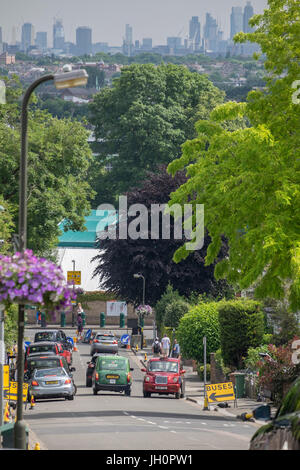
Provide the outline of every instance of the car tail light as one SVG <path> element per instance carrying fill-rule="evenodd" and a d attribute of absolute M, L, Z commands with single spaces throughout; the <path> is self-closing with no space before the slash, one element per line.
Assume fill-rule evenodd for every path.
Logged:
<path fill-rule="evenodd" d="M 95 339 L 94 340 L 93 342 L 95 343 L 99 343 L 99 340 Z"/>
<path fill-rule="evenodd" d="M 65 384 L 70 384 L 71 382 L 71 380 L 70 379 L 66 379 L 65 382 Z"/>
<path fill-rule="evenodd" d="M 95 378 L 97 381 L 99 379 L 99 375 L 96 371 Z"/>
<path fill-rule="evenodd" d="M 37 381 L 33 380 L 32 379 L 31 385 L 34 386 L 39 386 L 39 383 Z"/>
<path fill-rule="evenodd" d="M 129 383 L 131 379 L 131 375 L 129 372 L 127 375 L 127 383 Z"/>
<path fill-rule="evenodd" d="M 119 343 L 115 340 L 114 342 L 113 340 L 113 344 L 117 344 Z"/>

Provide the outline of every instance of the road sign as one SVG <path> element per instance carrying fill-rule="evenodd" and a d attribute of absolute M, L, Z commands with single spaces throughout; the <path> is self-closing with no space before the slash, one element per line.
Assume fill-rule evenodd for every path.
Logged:
<path fill-rule="evenodd" d="M 125 345 L 127 345 L 129 343 L 130 337 L 128 334 L 124 334 L 126 335 L 122 335 L 120 339 L 121 343 Z"/>
<path fill-rule="evenodd" d="M 81 283 L 81 271 L 67 271 L 67 279 L 68 281 L 72 281 L 75 285 L 80 285 Z"/>
<path fill-rule="evenodd" d="M 4 388 L 9 387 L 9 365 L 4 365 L 3 368 L 3 386 Z"/>
<path fill-rule="evenodd" d="M 206 392 L 208 400 L 211 403 L 221 402 L 235 400 L 235 395 L 234 388 L 232 382 L 228 382 L 224 383 L 212 384 L 206 385 Z"/>
<path fill-rule="evenodd" d="M 4 387 L 3 390 L 3 395 L 5 400 L 13 401 L 17 401 L 17 392 L 18 386 L 17 382 L 11 382 L 10 385 L 10 387 Z M 23 402 L 26 402 L 27 400 L 28 389 L 28 385 L 29 384 L 25 383 L 23 385 Z"/>

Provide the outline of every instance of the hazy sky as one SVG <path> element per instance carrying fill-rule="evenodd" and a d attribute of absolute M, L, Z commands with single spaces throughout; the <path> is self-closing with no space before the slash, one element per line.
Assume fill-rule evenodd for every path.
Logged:
<path fill-rule="evenodd" d="M 0 0 L 0 23 L 3 33 L 3 40 L 10 43 L 12 38 L 12 27 L 16 27 L 17 37 L 20 41 L 21 27 L 24 22 L 31 22 L 34 26 L 36 31 L 48 31 L 48 45 L 52 47 L 52 26 L 54 17 L 62 18 L 65 31 L 65 40 L 75 42 L 75 31 L 78 26 L 88 26 L 92 28 L 92 42 L 108 42 L 110 46 L 121 45 L 125 30 L 125 24 L 129 23 L 133 28 L 133 40 L 152 37 L 154 45 L 165 44 L 167 36 L 180 36 L 184 38 L 188 31 L 188 24 L 191 16 L 199 16 L 202 35 L 206 12 L 211 13 L 223 30 L 225 38 L 229 37 L 230 14 L 232 6 L 245 6 L 247 0 L 108 0 Z M 261 13 L 267 6 L 267 0 L 251 0 L 255 13 Z"/>

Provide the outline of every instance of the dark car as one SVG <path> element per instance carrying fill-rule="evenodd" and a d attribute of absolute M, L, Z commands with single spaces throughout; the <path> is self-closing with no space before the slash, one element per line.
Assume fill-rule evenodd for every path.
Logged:
<path fill-rule="evenodd" d="M 100 356 L 105 356 L 106 353 L 95 353 L 89 362 L 87 362 L 88 366 L 86 372 L 86 387 L 92 387 L 92 377 L 95 367 L 97 359 Z"/>
<path fill-rule="evenodd" d="M 185 371 L 180 366 L 180 360 L 176 358 L 163 357 L 161 358 L 153 358 L 148 361 L 146 370 L 144 367 L 141 371 L 146 372 L 143 383 L 143 391 L 144 397 L 150 397 L 152 393 L 168 395 L 171 394 L 175 395 L 175 398 L 183 398 L 185 393 L 185 386 L 184 375 Z"/>
<path fill-rule="evenodd" d="M 72 349 L 72 346 L 68 340 L 66 335 L 63 330 L 59 329 L 48 329 L 46 330 L 42 330 L 37 332 L 34 337 L 34 342 L 40 342 L 44 341 L 61 343 L 62 344 L 63 348 L 68 350 Z"/>
<path fill-rule="evenodd" d="M 63 367 L 69 374 L 76 370 L 74 367 L 69 367 L 69 366 L 66 360 L 63 356 L 53 355 L 42 355 L 38 353 L 27 357 L 26 366 L 26 370 L 24 371 L 28 379 L 30 378 L 32 374 L 35 369 L 41 369 L 52 368 Z"/>

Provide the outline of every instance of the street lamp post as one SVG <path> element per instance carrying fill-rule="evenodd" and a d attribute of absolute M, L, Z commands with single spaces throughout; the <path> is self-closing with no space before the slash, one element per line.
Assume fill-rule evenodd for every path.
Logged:
<path fill-rule="evenodd" d="M 21 147 L 20 170 L 19 195 L 19 250 L 21 253 L 25 251 L 27 246 L 27 182 L 28 178 L 27 167 L 27 153 L 28 141 L 27 137 L 28 121 L 28 104 L 33 91 L 41 84 L 48 81 L 53 80 L 56 88 L 60 89 L 82 85 L 86 84 L 88 76 L 85 69 L 74 71 L 42 76 L 29 86 L 24 95 L 22 103 L 21 126 Z M 14 431 L 15 448 L 26 450 L 26 427 L 23 418 L 23 386 L 24 364 L 24 334 L 25 304 L 20 304 L 18 310 L 18 345 L 17 368 L 17 416 Z"/>
<path fill-rule="evenodd" d="M 141 274 L 134 274 L 133 277 L 137 279 L 142 278 L 143 280 L 143 289 L 142 304 L 145 305 L 145 277 Z M 141 349 L 143 349 L 143 335 L 142 320 L 142 316 L 140 313 L 139 318 L 139 322 L 141 330 Z"/>

